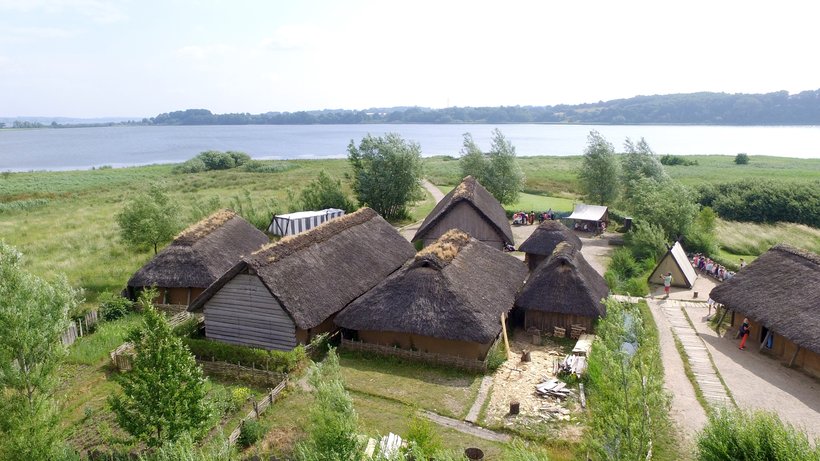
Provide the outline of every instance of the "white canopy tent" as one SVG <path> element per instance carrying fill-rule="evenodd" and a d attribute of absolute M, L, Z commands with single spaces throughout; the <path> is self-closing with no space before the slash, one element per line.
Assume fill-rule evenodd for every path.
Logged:
<path fill-rule="evenodd" d="M 278 215 L 274 215 L 268 230 L 271 234 L 282 236 L 295 235 L 308 230 L 330 220 L 344 215 L 344 210 L 331 208 L 317 211 L 304 211 Z"/>
<path fill-rule="evenodd" d="M 601 221 L 608 221 L 608 207 L 604 206 L 581 204 L 576 204 L 572 213 L 567 219 L 586 221 L 592 221 L 596 222 Z"/>

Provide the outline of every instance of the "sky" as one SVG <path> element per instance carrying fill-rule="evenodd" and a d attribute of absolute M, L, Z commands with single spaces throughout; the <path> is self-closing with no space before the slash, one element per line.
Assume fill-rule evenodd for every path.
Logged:
<path fill-rule="evenodd" d="M 819 6 L 810 1 L 767 1 L 691 0 L 684 2 L 612 0 L 562 1 L 430 1 L 288 0 L 247 1 L 139 0 L 0 0 L 0 117 L 32 116 L 97 117 L 151 117 L 163 112 L 202 107 L 216 113 L 285 111 L 410 106 L 428 107 L 574 104 L 642 95 L 697 92 L 760 93 L 784 90 L 793 93 L 820 88 L 820 61 L 817 57 L 820 30 L 817 26 Z"/>

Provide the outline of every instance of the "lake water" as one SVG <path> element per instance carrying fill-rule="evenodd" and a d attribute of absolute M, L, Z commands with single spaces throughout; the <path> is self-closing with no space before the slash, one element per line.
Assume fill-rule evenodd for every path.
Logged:
<path fill-rule="evenodd" d="M 238 150 L 262 159 L 340 158 L 346 156 L 346 149 L 351 139 L 358 141 L 366 134 L 381 135 L 391 131 L 419 143 L 424 156 L 444 154 L 458 156 L 464 133 L 469 131 L 482 149 L 489 149 L 492 128 L 498 127 L 516 148 L 518 156 L 545 155 L 577 155 L 582 153 L 590 130 L 597 130 L 620 150 L 626 136 L 637 141 L 642 136 L 658 154 L 733 155 L 742 152 L 752 155 L 765 155 L 808 158 L 820 158 L 820 126 L 781 126 L 773 127 L 618 125 L 550 125 L 528 124 L 492 125 L 472 124 L 468 125 L 320 125 L 166 126 L 103 127 L 62 129 L 0 130 L 0 171 L 83 169 L 101 165 L 124 166 L 184 161 L 205 150 Z"/>

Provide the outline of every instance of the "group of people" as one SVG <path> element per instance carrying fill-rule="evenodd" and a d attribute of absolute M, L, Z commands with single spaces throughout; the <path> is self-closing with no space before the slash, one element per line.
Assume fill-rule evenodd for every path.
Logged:
<path fill-rule="evenodd" d="M 534 224 L 536 220 L 540 224 L 547 220 L 552 220 L 557 219 L 557 217 L 550 208 L 547 212 L 537 212 L 531 211 L 528 213 L 524 211 L 517 212 L 513 214 L 513 225 L 530 225 Z"/>
<path fill-rule="evenodd" d="M 730 280 L 736 273 L 730 270 L 729 270 L 724 266 L 719 264 L 710 258 L 698 253 L 693 256 L 692 261 L 691 261 L 694 268 L 698 269 L 702 273 L 709 275 L 721 281 Z M 746 264 L 742 257 L 740 260 L 740 268 L 742 269 Z"/>

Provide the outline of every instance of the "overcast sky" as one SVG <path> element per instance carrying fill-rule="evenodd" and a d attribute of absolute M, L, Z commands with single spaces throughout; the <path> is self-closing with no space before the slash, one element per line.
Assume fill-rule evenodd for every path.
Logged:
<path fill-rule="evenodd" d="M 206 108 L 218 113 L 310 110 L 328 108 L 359 109 L 405 105 L 426 107 L 572 104 L 651 94 L 705 91 L 758 93 L 785 90 L 793 92 L 820 88 L 818 7 L 815 2 L 767 1 L 530 1 L 319 1 L 61 0 L 0 0 L 0 116 L 145 117 L 188 108 Z"/>

